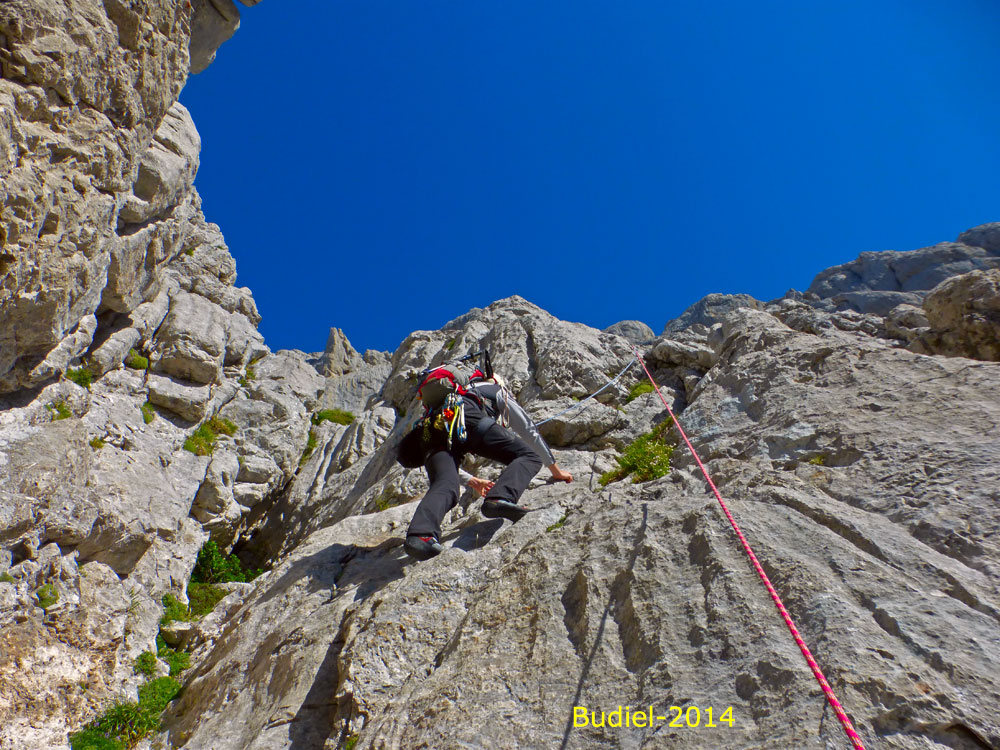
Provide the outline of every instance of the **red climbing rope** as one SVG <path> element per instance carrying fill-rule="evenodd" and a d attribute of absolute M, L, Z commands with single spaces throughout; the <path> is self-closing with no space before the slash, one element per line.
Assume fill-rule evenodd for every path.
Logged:
<path fill-rule="evenodd" d="M 635 355 L 664 405 L 709 485 L 773 601 L 821 687 L 830 705 L 840 721 L 848 737 L 856 750 L 865 750 L 860 737 L 854 729 L 850 720 L 800 634 L 792 619 L 749 544 L 679 422 L 650 373 L 637 348 L 634 348 Z"/>

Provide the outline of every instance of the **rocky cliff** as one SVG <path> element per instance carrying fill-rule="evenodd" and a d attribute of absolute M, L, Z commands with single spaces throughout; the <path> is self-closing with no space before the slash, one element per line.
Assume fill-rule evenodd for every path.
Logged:
<path fill-rule="evenodd" d="M 518 296 L 467 312 L 437 331 L 415 331 L 393 353 L 356 351 L 337 328 L 322 353 L 269 350 L 256 328 L 259 316 L 218 227 L 205 221 L 193 183 L 200 146 L 195 124 L 176 98 L 189 72 L 203 70 L 239 22 L 232 2 L 8 1 L 0 10 L 0 749 L 68 748 L 69 735 L 135 699 L 139 688 L 184 653 L 183 690 L 138 741 L 140 747 L 198 750 L 350 748 L 847 748 L 847 740 L 685 447 L 673 449 L 670 473 L 648 481 L 601 481 L 643 434 L 675 446 L 679 439 L 637 365 L 590 401 L 640 350 L 869 748 L 1000 749 L 1000 468 L 1000 223 L 975 227 L 949 242 L 913 251 L 864 253 L 854 262 L 820 272 L 809 289 L 767 303 L 745 296 L 710 295 L 656 333 L 628 320 L 603 331 L 559 320 Z M 485 347 L 518 398 L 577 481 L 568 485 L 535 480 L 524 501 L 538 509 L 516 525 L 482 518 L 471 492 L 446 519 L 444 555 L 418 565 L 402 554 L 401 537 L 427 477 L 396 465 L 393 448 L 420 411 L 410 374 L 431 363 Z M 186 606 L 198 554 L 208 540 L 262 574 L 248 582 L 217 585 L 209 615 L 160 625 L 166 605 Z M 618 706 L 666 717 L 650 726 L 613 726 Z M 604 726 L 579 726 L 579 708 L 606 714 Z M 481 461 L 469 469 L 494 477 L 498 467 Z M 150 676 L 135 670 L 148 652 Z"/>

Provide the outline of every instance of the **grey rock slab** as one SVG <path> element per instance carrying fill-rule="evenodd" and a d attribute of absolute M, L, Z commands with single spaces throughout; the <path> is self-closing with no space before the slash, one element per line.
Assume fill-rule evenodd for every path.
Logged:
<path fill-rule="evenodd" d="M 155 371 L 178 378 L 201 384 L 217 383 L 221 379 L 222 367 L 226 351 L 226 332 L 228 317 L 225 311 L 200 295 L 180 291 L 171 298 L 170 309 L 158 330 L 156 337 L 158 356 L 155 362 Z"/>
<path fill-rule="evenodd" d="M 343 375 L 357 368 L 361 361 L 361 357 L 351 345 L 343 331 L 338 328 L 331 328 L 329 334 L 326 346 L 320 362 L 320 373 L 327 377 Z"/>
<path fill-rule="evenodd" d="M 648 325 L 641 321 L 635 320 L 625 320 L 614 324 L 604 329 L 604 332 L 620 336 L 632 343 L 638 345 L 652 341 L 655 337 L 655 333 Z"/>
<path fill-rule="evenodd" d="M 916 342 L 915 351 L 969 357 L 982 360 L 1000 361 L 1000 270 L 993 269 L 986 271 L 976 271 L 948 279 L 936 287 L 924 300 L 924 310 L 929 330 L 923 331 Z"/>
<path fill-rule="evenodd" d="M 995 255 L 1000 255 L 1000 222 L 994 222 L 974 227 L 960 234 L 956 242 L 964 244 L 983 248 Z"/>
<path fill-rule="evenodd" d="M 761 309 L 764 304 L 749 295 L 743 294 L 728 295 L 724 294 L 710 294 L 703 298 L 686 309 L 682 315 L 666 324 L 663 334 L 677 333 L 686 329 L 694 327 L 699 331 L 703 332 L 734 310 L 744 308 Z"/>
<path fill-rule="evenodd" d="M 822 298 L 829 298 L 842 307 L 883 315 L 899 304 L 920 304 L 925 293 L 947 278 L 977 270 L 999 267 L 1000 262 L 994 253 L 981 247 L 959 243 L 943 243 L 907 252 L 894 251 L 864 252 L 854 261 L 826 269 L 816 276 L 807 293 Z"/>
<path fill-rule="evenodd" d="M 218 48 L 233 35 L 239 27 L 240 19 L 238 8 L 232 0 L 193 0 L 192 4 L 194 9 L 191 21 L 190 54 L 190 69 L 193 74 L 202 73 L 214 60 Z"/>
<path fill-rule="evenodd" d="M 212 391 L 210 385 L 201 385 L 179 381 L 171 377 L 150 373 L 147 380 L 149 391 L 149 402 L 170 411 L 189 422 L 198 422 L 202 420 L 207 412 L 209 402 L 212 396 Z"/>

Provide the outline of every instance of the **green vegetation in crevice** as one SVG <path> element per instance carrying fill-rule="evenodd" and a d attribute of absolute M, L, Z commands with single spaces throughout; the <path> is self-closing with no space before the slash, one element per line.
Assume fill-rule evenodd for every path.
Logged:
<path fill-rule="evenodd" d="M 95 437 L 89 441 L 89 444 L 93 449 L 98 450 L 105 447 L 106 443 L 101 437 Z"/>
<path fill-rule="evenodd" d="M 249 582 L 261 574 L 262 570 L 245 568 L 235 555 L 225 556 L 214 541 L 209 540 L 201 547 L 191 578 L 191 582 L 199 584 L 212 584 L 234 582 Z"/>
<path fill-rule="evenodd" d="M 567 511 L 558 521 L 547 527 L 546 532 L 551 532 L 563 527 L 565 524 L 570 514 L 570 511 Z"/>
<path fill-rule="evenodd" d="M 66 378 L 71 381 L 82 387 L 89 389 L 93 382 L 94 378 L 94 373 L 87 367 L 72 369 L 67 370 L 65 374 Z"/>
<path fill-rule="evenodd" d="M 141 354 L 135 349 L 130 349 L 124 363 L 128 368 L 140 370 L 146 370 L 149 366 L 149 359 Z"/>
<path fill-rule="evenodd" d="M 338 424 L 349 425 L 354 421 L 355 417 L 354 413 L 339 409 L 327 409 L 314 413 L 311 419 L 313 425 L 319 425 L 324 421 L 330 421 Z"/>
<path fill-rule="evenodd" d="M 675 446 L 666 440 L 672 425 L 672 420 L 666 420 L 655 427 L 651 431 L 640 436 L 617 457 L 618 468 L 603 473 L 598 480 L 602 487 L 631 475 L 633 483 L 645 482 L 665 476 L 670 471 L 670 459 Z"/>
<path fill-rule="evenodd" d="M 653 384 L 648 380 L 642 380 L 630 389 L 625 401 L 626 404 L 645 394 L 652 393 L 654 390 Z"/>
<path fill-rule="evenodd" d="M 809 464 L 817 466 L 826 466 L 826 459 L 824 455 L 820 454 L 815 456 L 808 461 Z"/>
<path fill-rule="evenodd" d="M 343 746 L 343 750 L 353 750 L 357 744 L 359 740 L 359 734 L 351 734 L 346 740 Z"/>
<path fill-rule="evenodd" d="M 238 381 L 242 387 L 246 388 L 250 382 L 256 379 L 255 371 L 252 365 L 248 365 L 245 370 L 245 374 L 238 379 Z"/>
<path fill-rule="evenodd" d="M 69 418 L 73 416 L 72 412 L 63 400 L 47 406 L 46 404 L 46 409 L 50 412 L 52 421 L 57 421 Z"/>
<path fill-rule="evenodd" d="M 133 671 L 137 674 L 142 674 L 148 677 L 152 677 L 156 673 L 157 659 L 157 655 L 152 652 L 148 651 L 142 653 L 135 661 L 133 665 Z"/>
<path fill-rule="evenodd" d="M 375 498 L 374 507 L 377 512 L 380 512 L 407 502 L 408 498 L 400 496 L 392 492 L 389 487 Z"/>
<path fill-rule="evenodd" d="M 219 435 L 224 434 L 228 436 L 234 435 L 238 429 L 236 425 L 228 419 L 215 416 L 203 423 L 184 441 L 183 448 L 197 455 L 204 456 L 211 455 L 214 449 L 214 445 Z"/>
<path fill-rule="evenodd" d="M 15 579 L 7 572 L 3 572 L 5 573 L 0 574 L 0 582 L 7 583 L 15 583 Z"/>
<path fill-rule="evenodd" d="M 161 715 L 167 706 L 181 691 L 181 684 L 171 677 L 161 677 L 143 684 L 139 689 L 138 702 L 128 701 L 117 701 L 102 714 L 79 732 L 70 735 L 69 739 L 72 750 L 126 750 L 134 747 L 148 735 L 161 729 Z"/>
<path fill-rule="evenodd" d="M 299 462 L 299 467 L 303 466 L 312 454 L 318 444 L 318 434 L 313 430 L 311 428 L 308 434 L 307 441 L 305 448 Z"/>
<path fill-rule="evenodd" d="M 224 555 L 215 542 L 209 539 L 201 548 L 187 588 L 188 605 L 184 605 L 172 594 L 168 593 L 163 596 L 164 613 L 160 621 L 161 625 L 166 625 L 173 621 L 189 621 L 198 619 L 211 611 L 215 606 L 228 592 L 217 585 L 222 583 L 239 582 L 243 583 L 251 581 L 261 574 L 262 570 L 245 568 L 235 555 Z"/>
<path fill-rule="evenodd" d="M 140 408 L 143 420 L 144 423 L 148 425 L 155 419 L 156 413 L 154 406 L 147 400 Z"/>
<path fill-rule="evenodd" d="M 59 598 L 59 593 L 52 584 L 45 584 L 36 591 L 35 593 L 38 604 L 42 609 L 48 609 L 58 602 Z"/>
<path fill-rule="evenodd" d="M 170 672 L 170 676 L 175 676 L 180 673 L 189 668 L 191 654 L 185 651 L 181 651 L 168 646 L 162 636 L 158 634 L 156 640 L 157 651 L 156 656 L 168 664 Z"/>

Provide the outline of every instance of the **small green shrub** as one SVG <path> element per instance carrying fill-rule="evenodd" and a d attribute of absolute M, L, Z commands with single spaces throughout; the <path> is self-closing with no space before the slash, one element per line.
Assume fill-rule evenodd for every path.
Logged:
<path fill-rule="evenodd" d="M 155 674 L 157 662 L 157 655 L 148 651 L 141 654 L 135 661 L 133 667 L 134 672 L 138 674 L 143 674 L 150 678 Z"/>
<path fill-rule="evenodd" d="M 3 572 L 5 573 L 0 574 L 0 582 L 10 583 L 14 583 L 15 579 L 7 572 Z"/>
<path fill-rule="evenodd" d="M 35 593 L 39 606 L 44 609 L 48 609 L 59 601 L 59 594 L 52 584 L 46 584 L 38 589 Z"/>
<path fill-rule="evenodd" d="M 299 462 L 299 467 L 303 466 L 312 454 L 318 444 L 318 437 L 314 430 L 310 429 L 307 439 L 307 442 L 303 453 Z"/>
<path fill-rule="evenodd" d="M 133 747 L 140 740 L 151 732 L 159 728 L 159 717 L 143 711 L 137 703 L 119 701 L 114 704 L 103 714 L 94 721 L 91 728 L 103 733 L 110 738 L 118 740 L 128 748 Z"/>
<path fill-rule="evenodd" d="M 160 716 L 171 700 L 180 692 L 181 684 L 169 677 L 161 677 L 146 683 L 139 688 L 139 703 L 118 701 L 81 731 L 70 736 L 70 743 L 73 750 L 121 750 L 134 747 L 138 742 L 162 726 Z"/>
<path fill-rule="evenodd" d="M 72 750 L 124 750 L 124 746 L 116 740 L 110 738 L 102 732 L 92 728 L 86 728 L 78 732 L 70 735 L 69 739 Z"/>
<path fill-rule="evenodd" d="M 218 416 L 214 416 L 208 420 L 208 424 L 211 430 L 217 434 L 224 434 L 228 436 L 234 435 L 238 430 L 237 425 L 227 418 L 222 418 Z"/>
<path fill-rule="evenodd" d="M 149 424 L 154 420 L 156 413 L 154 406 L 147 400 L 140 408 L 142 415 L 143 421 L 145 424 Z"/>
<path fill-rule="evenodd" d="M 447 341 L 445 345 L 445 349 L 449 352 L 453 350 L 456 344 L 456 339 L 452 338 Z"/>
<path fill-rule="evenodd" d="M 85 367 L 74 369 L 70 369 L 65 373 L 65 377 L 80 386 L 89 389 L 94 379 L 94 372 Z"/>
<path fill-rule="evenodd" d="M 354 421 L 355 417 L 352 413 L 339 409 L 326 409 L 318 412 L 313 415 L 311 420 L 313 425 L 318 425 L 325 421 L 330 421 L 338 424 L 349 425 Z"/>
<path fill-rule="evenodd" d="M 203 423 L 184 441 L 183 448 L 197 455 L 204 456 L 211 455 L 214 449 L 214 445 L 219 434 L 230 436 L 234 435 L 237 430 L 237 425 L 228 419 L 214 416 L 207 421 Z"/>
<path fill-rule="evenodd" d="M 89 441 L 89 444 L 93 449 L 98 450 L 105 447 L 106 443 L 101 437 L 95 437 Z"/>
<path fill-rule="evenodd" d="M 139 700 L 138 705 L 139 709 L 145 713 L 156 716 L 162 713 L 173 698 L 177 696 L 181 689 L 180 683 L 170 677 L 160 677 L 144 684 L 139 688 L 138 695 Z M 159 728 L 159 720 L 155 728 Z"/>
<path fill-rule="evenodd" d="M 642 435 L 626 448 L 621 456 L 616 457 L 619 467 L 602 474 L 598 481 L 603 486 L 631 475 L 633 483 L 645 482 L 665 476 L 670 471 L 670 458 L 675 446 L 666 442 L 666 436 L 670 429 L 672 422 L 668 420 L 662 423 L 649 432 Z"/>
<path fill-rule="evenodd" d="M 825 466 L 825 456 L 821 454 L 816 456 L 815 456 L 808 461 L 809 464 L 817 466 Z"/>
<path fill-rule="evenodd" d="M 248 365 L 245 370 L 245 374 L 238 379 L 238 381 L 243 388 L 247 387 L 250 382 L 255 380 L 256 376 L 255 371 L 252 365 Z"/>
<path fill-rule="evenodd" d="M 190 619 L 198 619 L 211 612 L 219 601 L 226 596 L 228 592 L 212 584 L 190 583 L 187 592 L 190 603 L 189 607 Z"/>
<path fill-rule="evenodd" d="M 138 352 L 134 349 L 130 349 L 128 355 L 123 363 L 131 369 L 144 370 L 148 369 L 149 365 L 149 359 Z"/>
<path fill-rule="evenodd" d="M 348 737 L 343 746 L 343 750 L 353 750 L 357 744 L 359 740 L 359 734 L 353 734 L 349 737 Z"/>
<path fill-rule="evenodd" d="M 261 574 L 260 570 L 245 569 L 238 558 L 234 555 L 225 556 L 214 541 L 209 540 L 201 547 L 191 578 L 191 583 L 208 583 L 249 582 Z"/>
<path fill-rule="evenodd" d="M 190 653 L 177 650 L 168 646 L 159 633 L 156 638 L 157 652 L 157 656 L 168 664 L 170 671 L 170 676 L 175 676 L 190 667 Z"/>
<path fill-rule="evenodd" d="M 217 437 L 216 433 L 211 430 L 207 423 L 203 423 L 184 441 L 183 448 L 199 456 L 206 456 L 212 454 Z"/>
<path fill-rule="evenodd" d="M 160 625 L 166 625 L 174 621 L 187 621 L 191 619 L 191 614 L 189 608 L 183 604 L 172 594 L 167 594 L 163 595 L 162 602 L 164 609 L 164 613 L 160 620 Z"/>
<path fill-rule="evenodd" d="M 626 398 L 625 403 L 628 403 L 643 395 L 653 392 L 654 388 L 652 384 L 649 380 L 641 381 L 631 388 Z"/>
<path fill-rule="evenodd" d="M 546 532 L 550 532 L 558 529 L 564 526 L 570 514 L 569 512 L 566 512 L 558 521 L 547 527 Z"/>
<path fill-rule="evenodd" d="M 52 415 L 52 421 L 56 421 L 72 417 L 74 415 L 65 402 L 59 401 L 52 405 L 45 405 Z"/>

